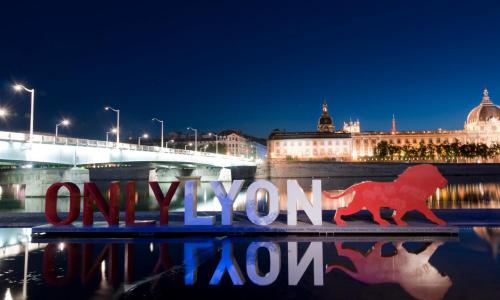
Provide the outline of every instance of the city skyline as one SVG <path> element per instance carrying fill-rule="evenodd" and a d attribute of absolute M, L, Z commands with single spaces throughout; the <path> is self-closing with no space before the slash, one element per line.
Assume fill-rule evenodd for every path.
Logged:
<path fill-rule="evenodd" d="M 6 106 L 12 114 L 1 124 L 2 130 L 29 131 L 29 95 L 12 91 L 12 84 L 21 83 L 36 90 L 35 131 L 53 132 L 55 125 L 65 118 L 72 120 L 70 128 L 60 128 L 59 134 L 102 139 L 115 123 L 115 116 L 103 110 L 106 105 L 120 108 L 122 115 L 122 136 L 126 138 L 147 132 L 153 137 L 160 136 L 159 126 L 150 120 L 155 117 L 165 121 L 165 131 L 184 131 L 189 125 L 206 132 L 232 128 L 260 137 L 267 137 L 274 128 L 296 131 L 314 131 L 322 101 L 326 98 L 336 127 L 341 128 L 344 121 L 360 119 L 362 131 L 389 131 L 394 113 L 399 130 L 461 129 L 466 115 L 480 101 L 482 89 L 487 86 L 495 103 L 500 92 L 499 62 L 493 58 L 500 45 L 493 37 L 500 33 L 500 6 L 492 1 L 470 4 L 445 1 L 412 5 L 386 1 L 378 5 L 367 2 L 362 4 L 317 2 L 313 5 L 296 2 L 256 2 L 239 5 L 225 1 L 211 4 L 199 2 L 137 5 L 124 1 L 119 7 L 105 3 L 97 8 L 93 3 L 71 10 L 63 4 L 17 3 L 3 4 L 0 32 L 4 42 L 0 51 L 0 106 Z"/>

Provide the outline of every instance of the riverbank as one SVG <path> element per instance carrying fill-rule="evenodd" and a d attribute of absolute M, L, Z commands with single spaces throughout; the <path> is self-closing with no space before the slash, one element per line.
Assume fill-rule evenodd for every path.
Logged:
<path fill-rule="evenodd" d="M 391 163 L 369 162 L 346 162 L 324 161 L 269 161 L 258 166 L 256 173 L 256 178 L 328 178 L 333 177 L 337 178 L 348 177 L 394 177 L 400 174 L 407 168 L 417 164 L 413 163 Z M 445 177 L 456 176 L 497 176 L 500 181 L 500 163 L 482 164 L 456 163 L 436 163 L 435 165 Z"/>

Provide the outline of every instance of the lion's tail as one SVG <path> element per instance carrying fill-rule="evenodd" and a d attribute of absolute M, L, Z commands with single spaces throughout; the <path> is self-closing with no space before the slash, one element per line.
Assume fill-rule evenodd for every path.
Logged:
<path fill-rule="evenodd" d="M 352 277 L 356 277 L 357 273 L 339 264 L 327 264 L 325 268 L 325 273 L 328 273 L 336 269 L 340 270 L 349 275 Z"/>
<path fill-rule="evenodd" d="M 354 186 L 352 186 L 348 188 L 341 193 L 336 195 L 332 195 L 331 193 L 324 191 L 323 192 L 323 196 L 328 199 L 331 200 L 335 200 L 344 197 L 344 196 L 353 193 L 351 192 L 355 192 L 355 190 Z"/>

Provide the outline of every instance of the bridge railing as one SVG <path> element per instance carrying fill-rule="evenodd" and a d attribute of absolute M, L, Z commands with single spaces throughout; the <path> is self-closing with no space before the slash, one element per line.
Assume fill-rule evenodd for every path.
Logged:
<path fill-rule="evenodd" d="M 81 139 L 69 137 L 57 137 L 50 135 L 33 134 L 32 143 L 49 144 L 79 146 L 105 148 L 116 148 L 116 142 L 96 140 L 86 139 Z M 198 152 L 190 150 L 167 148 L 162 148 L 157 146 L 141 145 L 126 143 L 120 143 L 119 149 L 126 150 L 130 150 L 167 153 L 187 155 L 194 155 L 218 158 L 235 159 L 235 158 L 246 161 L 252 161 L 251 159 L 222 154 L 219 154 L 207 152 Z M 25 142 L 29 142 L 29 134 L 13 132 L 0 131 L 0 140 Z"/>

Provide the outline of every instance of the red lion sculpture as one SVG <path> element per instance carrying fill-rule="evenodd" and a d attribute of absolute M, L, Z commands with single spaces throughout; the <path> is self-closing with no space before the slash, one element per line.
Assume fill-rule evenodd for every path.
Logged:
<path fill-rule="evenodd" d="M 337 225 L 345 225 L 346 223 L 341 217 L 344 215 L 349 215 L 354 214 L 364 209 L 369 210 L 373 216 L 375 222 L 381 225 L 389 225 L 389 222 L 381 218 L 380 211 L 381 208 L 391 208 L 395 210 L 393 218 L 397 225 L 407 225 L 401 218 L 409 211 L 416 210 L 420 212 L 431 221 L 443 226 L 445 222 L 436 216 L 428 207 L 426 203 L 427 199 L 435 192 L 437 188 L 445 188 L 447 181 L 435 166 L 428 164 L 422 164 L 407 168 L 398 178 L 391 182 L 378 182 L 366 181 L 353 185 L 338 195 L 333 195 L 328 192 L 323 192 L 325 199 L 337 199 L 350 194 L 354 193 L 352 201 L 345 207 L 337 209 L 334 218 Z"/>

